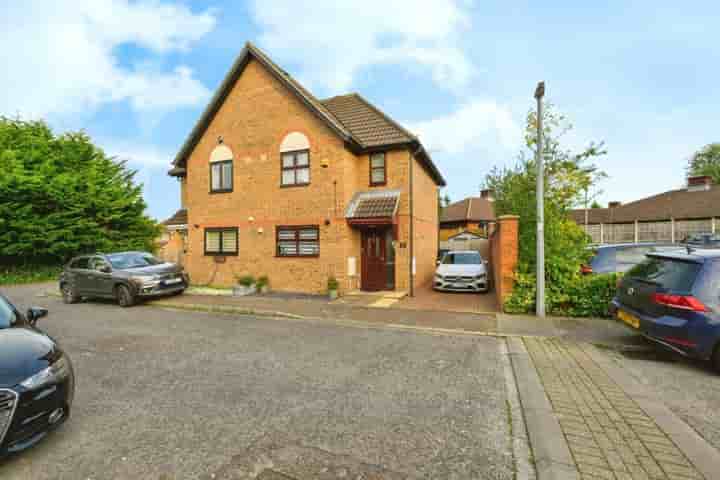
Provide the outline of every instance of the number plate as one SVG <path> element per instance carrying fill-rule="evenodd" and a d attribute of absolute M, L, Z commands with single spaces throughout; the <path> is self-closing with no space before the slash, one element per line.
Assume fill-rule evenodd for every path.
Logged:
<path fill-rule="evenodd" d="M 178 278 L 174 278 L 176 279 L 170 279 L 165 281 L 164 283 L 167 285 L 177 284 L 182 282 L 182 279 Z"/>
<path fill-rule="evenodd" d="M 640 324 L 640 319 L 633 315 L 625 312 L 619 309 L 618 314 L 618 318 L 627 324 L 634 328 L 639 328 Z"/>

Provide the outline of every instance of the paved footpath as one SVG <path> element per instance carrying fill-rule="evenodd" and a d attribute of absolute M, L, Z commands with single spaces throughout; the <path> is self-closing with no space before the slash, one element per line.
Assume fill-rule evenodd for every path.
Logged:
<path fill-rule="evenodd" d="M 525 345 L 564 437 L 577 473 L 561 478 L 604 479 L 646 479 L 683 480 L 704 478 L 689 459 L 658 424 L 654 418 L 648 415 L 628 392 L 614 381 L 595 359 L 592 346 L 556 338 L 524 338 Z"/>

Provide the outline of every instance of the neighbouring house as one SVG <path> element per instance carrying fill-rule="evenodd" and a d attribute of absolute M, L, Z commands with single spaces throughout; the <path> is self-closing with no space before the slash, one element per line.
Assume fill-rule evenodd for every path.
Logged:
<path fill-rule="evenodd" d="M 187 210 L 183 208 L 179 210 L 171 217 L 161 223 L 162 229 L 161 235 L 157 242 L 158 246 L 158 257 L 165 261 L 177 263 L 182 265 L 184 262 L 184 257 L 187 247 Z"/>
<path fill-rule="evenodd" d="M 325 292 L 329 277 L 337 278 L 341 293 L 356 289 L 372 291 L 397 289 L 403 291 L 431 282 L 438 243 L 438 188 L 446 183 L 419 139 L 357 93 L 319 100 L 254 45 L 247 43 L 174 160 L 169 174 L 180 179 L 182 208 L 186 213 L 187 248 L 183 261 L 194 283 L 230 286 L 242 275 L 268 275 L 273 290 L 315 293 Z"/>
<path fill-rule="evenodd" d="M 720 227 L 720 186 L 713 184 L 711 177 L 705 176 L 689 177 L 684 188 L 669 191 L 628 203 L 610 202 L 607 208 L 599 208 L 577 209 L 570 212 L 571 217 L 577 224 L 582 226 L 591 237 L 594 243 L 619 243 L 656 241 L 667 242 L 680 242 L 690 235 L 697 233 L 715 233 Z"/>
<path fill-rule="evenodd" d="M 484 238 L 488 237 L 496 220 L 495 216 L 492 192 L 489 190 L 483 190 L 480 197 L 469 197 L 457 202 L 451 204 L 445 207 L 441 210 L 439 222 L 439 240 L 442 242 L 450 240 L 455 237 L 466 232 L 477 235 Z"/>

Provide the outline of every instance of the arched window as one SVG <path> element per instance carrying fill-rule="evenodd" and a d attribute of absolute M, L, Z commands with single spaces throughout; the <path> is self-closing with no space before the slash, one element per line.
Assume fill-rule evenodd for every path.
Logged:
<path fill-rule="evenodd" d="M 310 145 L 306 136 L 299 132 L 291 132 L 285 136 L 280 146 L 281 160 L 281 186 L 301 186 L 310 184 L 310 158 L 309 153 Z"/>
<path fill-rule="evenodd" d="M 214 193 L 217 192 L 231 192 L 233 189 L 233 158 L 232 151 L 226 145 L 220 144 L 212 150 L 210 157 L 210 191 Z"/>

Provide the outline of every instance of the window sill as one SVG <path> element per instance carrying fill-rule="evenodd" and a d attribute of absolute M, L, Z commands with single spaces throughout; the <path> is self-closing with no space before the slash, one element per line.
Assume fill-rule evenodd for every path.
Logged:
<path fill-rule="evenodd" d="M 387 182 L 383 182 L 381 183 L 370 183 L 369 186 L 372 187 L 376 187 L 387 186 Z"/>
<path fill-rule="evenodd" d="M 222 189 L 210 190 L 209 193 L 212 194 L 225 193 L 229 193 L 233 192 L 233 191 L 232 187 L 231 189 Z"/>
<path fill-rule="evenodd" d="M 293 184 L 285 184 L 287 185 L 282 184 L 281 183 L 280 188 L 285 188 L 304 187 L 308 186 L 312 183 L 307 182 L 309 183 Z"/>
<path fill-rule="evenodd" d="M 319 258 L 319 254 L 315 255 L 280 255 L 276 254 L 274 258 Z"/>
<path fill-rule="evenodd" d="M 204 252 L 205 257 L 206 256 L 238 256 L 238 252 Z"/>

